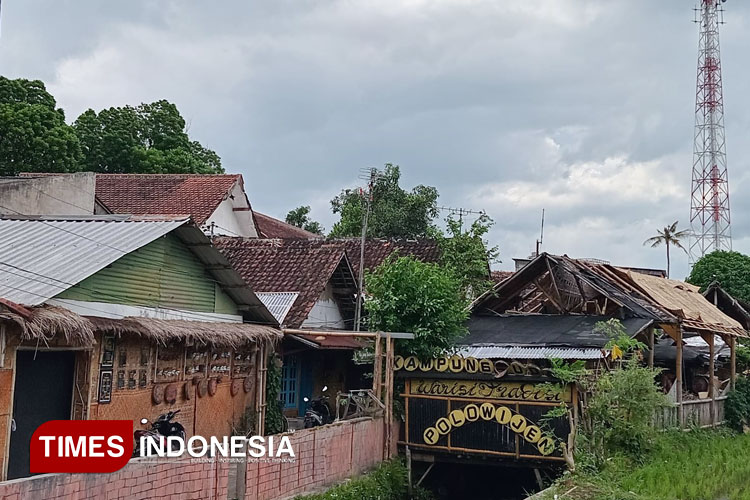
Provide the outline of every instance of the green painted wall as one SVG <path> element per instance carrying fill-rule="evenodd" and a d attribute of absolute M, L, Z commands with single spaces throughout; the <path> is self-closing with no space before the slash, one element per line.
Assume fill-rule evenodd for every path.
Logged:
<path fill-rule="evenodd" d="M 162 307 L 203 312 L 213 312 L 229 314 L 237 314 L 237 308 L 231 298 L 224 293 L 206 270 L 204 266 L 176 236 L 168 234 L 125 256 L 71 288 L 58 295 L 57 298 L 154 307 Z"/>

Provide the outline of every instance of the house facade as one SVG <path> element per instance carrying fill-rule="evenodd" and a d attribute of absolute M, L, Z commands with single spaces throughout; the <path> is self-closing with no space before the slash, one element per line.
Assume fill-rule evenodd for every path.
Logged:
<path fill-rule="evenodd" d="M 3 479 L 28 476 L 28 443 L 34 430 L 44 421 L 59 419 L 132 419 L 137 430 L 143 417 L 151 421 L 170 410 L 181 410 L 177 418 L 189 435 L 224 436 L 238 430 L 261 432 L 265 405 L 265 366 L 282 335 L 272 315 L 201 230 L 186 217 L 144 217 L 113 215 L 59 218 L 25 217 L 0 219 L 0 331 L 2 354 L 0 358 L 0 446 Z"/>

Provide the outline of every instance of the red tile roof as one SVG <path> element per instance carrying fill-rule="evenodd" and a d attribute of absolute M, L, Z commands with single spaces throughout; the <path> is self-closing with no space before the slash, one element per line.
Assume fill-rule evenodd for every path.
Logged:
<path fill-rule="evenodd" d="M 300 239 L 321 238 L 321 236 L 267 215 L 258 212 L 254 212 L 256 222 L 259 235 L 262 238 Z"/>
<path fill-rule="evenodd" d="M 322 239 L 255 239 L 224 237 L 217 237 L 213 241 L 234 267 L 256 292 L 299 292 L 298 296 L 285 318 L 285 326 L 289 328 L 299 328 L 308 315 L 342 261 L 346 264 L 345 268 L 352 286 L 355 282 L 349 271 L 344 249 L 340 243 L 327 241 Z"/>
<path fill-rule="evenodd" d="M 237 182 L 242 182 L 242 176 L 238 174 L 203 175 L 195 174 L 97 174 L 96 183 L 96 195 L 104 205 L 115 213 L 146 214 L 190 214 L 197 225 L 204 224 L 221 202 L 228 196 L 231 189 Z"/>
<path fill-rule="evenodd" d="M 378 266 L 388 257 L 395 252 L 400 256 L 411 256 L 421 261 L 434 263 L 439 261 L 442 253 L 437 241 L 428 239 L 411 240 L 407 239 L 366 239 L 364 265 L 365 270 L 371 270 Z M 360 254 L 360 238 L 347 238 L 339 241 L 344 243 L 353 270 L 356 274 L 359 268 Z"/>

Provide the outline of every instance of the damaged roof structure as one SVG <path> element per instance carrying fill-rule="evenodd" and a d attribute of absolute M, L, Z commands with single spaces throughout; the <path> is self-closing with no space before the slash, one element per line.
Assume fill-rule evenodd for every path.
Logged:
<path fill-rule="evenodd" d="M 673 341 L 674 369 L 678 422 L 687 425 L 682 406 L 683 389 L 684 353 L 691 357 L 689 361 L 699 363 L 708 358 L 708 376 L 713 377 L 717 355 L 716 336 L 729 346 L 730 372 L 729 380 L 732 385 L 736 377 L 736 339 L 749 336 L 746 325 L 729 316 L 705 297 L 696 286 L 628 268 L 620 268 L 601 262 L 574 259 L 543 253 L 478 298 L 471 305 L 472 316 L 468 324 L 469 335 L 460 341 L 462 352 L 478 357 L 511 356 L 518 359 L 546 359 L 550 358 L 585 359 L 602 359 L 608 356 L 605 347 L 610 339 L 595 326 L 600 321 L 612 318 L 620 320 L 627 333 L 644 341 L 648 346 L 649 365 L 654 366 L 655 343 L 662 355 L 670 342 L 655 342 L 655 329 L 662 329 Z M 716 425 L 716 388 L 711 384 L 709 391 L 710 413 L 701 421 L 709 425 Z M 731 301 L 716 289 L 716 303 L 722 301 L 736 309 L 739 303 Z M 707 356 L 701 355 L 702 343 L 708 347 Z M 735 311 L 737 317 L 744 318 L 740 311 Z"/>
<path fill-rule="evenodd" d="M 554 256 L 543 253 L 523 268 L 475 300 L 471 307 L 474 314 L 484 315 L 511 314 L 581 314 L 625 318 L 634 317 L 648 319 L 671 330 L 678 327 L 697 332 L 710 332 L 738 336 L 747 336 L 747 332 L 740 323 L 723 313 L 704 298 L 697 287 L 678 281 L 648 275 L 610 265 L 572 259 L 566 256 Z"/>

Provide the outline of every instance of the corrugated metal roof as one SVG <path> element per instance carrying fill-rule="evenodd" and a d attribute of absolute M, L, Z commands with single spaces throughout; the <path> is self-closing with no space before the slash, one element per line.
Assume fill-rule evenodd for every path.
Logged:
<path fill-rule="evenodd" d="M 37 217 L 0 219 L 0 297 L 25 305 L 38 305 L 85 279 L 125 255 L 147 244 L 188 222 L 188 217 L 136 217 L 118 215 L 111 216 L 51 218 Z"/>
<path fill-rule="evenodd" d="M 604 357 L 601 349 L 595 348 L 551 347 L 502 346 L 494 345 L 474 345 L 462 349 L 457 353 L 466 357 L 472 357 L 482 359 L 535 359 L 533 360 L 554 358 L 567 359 L 600 359 Z"/>
<path fill-rule="evenodd" d="M 299 294 L 298 292 L 256 292 L 257 296 L 260 300 L 273 315 L 281 325 Z"/>
<path fill-rule="evenodd" d="M 600 349 L 610 340 L 606 334 L 595 331 L 596 324 L 610 318 L 602 316 L 519 314 L 498 316 L 472 316 L 467 323 L 469 334 L 457 342 L 463 345 L 488 345 L 519 346 L 595 348 Z M 633 336 L 651 324 L 651 320 L 644 318 L 627 318 L 621 321 L 628 335 Z"/>

